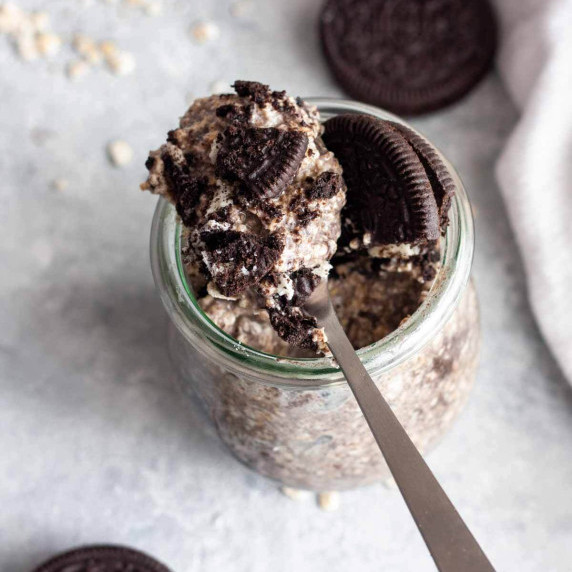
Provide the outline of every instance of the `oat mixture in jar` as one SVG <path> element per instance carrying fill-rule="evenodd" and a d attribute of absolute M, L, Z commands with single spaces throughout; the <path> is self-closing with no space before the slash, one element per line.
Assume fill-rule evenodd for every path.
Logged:
<path fill-rule="evenodd" d="M 275 334 L 264 311 L 254 312 L 247 297 L 237 301 L 220 299 L 193 290 L 192 281 L 185 269 L 184 251 L 186 238 L 172 206 L 161 200 L 154 219 L 151 248 L 155 280 L 174 325 L 170 338 L 172 355 L 181 374 L 182 384 L 205 414 L 206 421 L 236 458 L 260 473 L 293 487 L 317 490 L 343 490 L 387 477 L 388 471 L 360 411 L 336 366 L 329 357 L 309 358 L 306 350 L 296 349 Z M 456 178 L 457 191 L 449 214 L 450 222 L 446 235 L 432 252 L 421 253 L 408 267 L 388 257 L 381 262 L 370 259 L 335 262 L 329 285 L 340 319 L 366 367 L 415 443 L 423 451 L 429 450 L 447 430 L 466 402 L 476 372 L 479 344 L 478 308 L 474 289 L 469 280 L 474 238 L 470 208 L 462 183 Z M 375 108 L 359 104 L 317 100 L 323 119 L 347 111 L 388 117 Z"/>

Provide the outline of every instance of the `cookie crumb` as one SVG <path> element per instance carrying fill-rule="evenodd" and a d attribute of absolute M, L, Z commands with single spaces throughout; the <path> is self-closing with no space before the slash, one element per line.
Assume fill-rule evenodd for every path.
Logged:
<path fill-rule="evenodd" d="M 311 497 L 312 493 L 306 490 L 293 488 L 291 487 L 284 486 L 280 488 L 282 494 L 289 498 L 290 500 L 295 501 L 304 501 Z"/>
<path fill-rule="evenodd" d="M 333 491 L 326 491 L 318 494 L 318 504 L 321 509 L 328 512 L 332 512 L 339 509 L 341 500 L 339 492 Z"/>
<path fill-rule="evenodd" d="M 51 183 L 51 186 L 54 190 L 62 192 L 66 190 L 69 186 L 69 181 L 66 179 L 60 178 L 56 178 L 58 179 L 54 179 Z"/>
<path fill-rule="evenodd" d="M 76 60 L 71 62 L 67 65 L 66 72 L 67 76 L 72 80 L 78 80 L 87 75 L 90 70 L 89 64 L 84 60 Z"/>
<path fill-rule="evenodd" d="M 121 167 L 125 166 L 131 162 L 133 158 L 133 151 L 130 145 L 126 142 L 122 140 L 117 140 L 108 144 L 107 148 L 108 156 L 113 165 L 117 167 Z"/>
<path fill-rule="evenodd" d="M 202 21 L 195 24 L 191 29 L 191 33 L 196 42 L 202 44 L 217 39 L 220 35 L 220 31 L 217 25 L 211 22 Z"/>

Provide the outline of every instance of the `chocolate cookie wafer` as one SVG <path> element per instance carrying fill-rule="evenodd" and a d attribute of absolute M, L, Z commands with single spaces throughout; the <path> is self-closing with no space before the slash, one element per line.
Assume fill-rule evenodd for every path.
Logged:
<path fill-rule="evenodd" d="M 356 247 L 406 243 L 416 243 L 436 240 L 440 234 L 438 207 L 428 175 L 418 155 L 402 134 L 390 123 L 370 116 L 346 114 L 335 117 L 325 123 L 324 141 L 328 148 L 335 153 L 343 168 L 343 176 L 347 186 L 347 202 L 342 213 L 342 235 L 338 244 L 345 249 L 354 247 L 352 241 L 358 240 Z"/>
<path fill-rule="evenodd" d="M 254 197 L 261 199 L 277 198 L 292 181 L 305 155 L 309 140 L 305 134 L 294 131 L 279 130 L 273 127 L 267 128 L 245 127 L 241 125 L 231 125 L 223 132 L 223 141 L 217 156 L 216 165 L 216 174 L 230 181 L 240 181 Z"/>
<path fill-rule="evenodd" d="M 166 572 L 171 572 L 166 566 L 142 552 L 130 548 L 119 546 L 108 546 L 98 545 L 83 547 L 58 555 L 37 567 L 33 572 Z"/>
<path fill-rule="evenodd" d="M 400 114 L 419 114 L 438 109 L 461 98 L 481 79 L 491 66 L 497 42 L 496 20 L 488 0 L 327 0 L 322 11 L 319 25 L 322 44 L 326 59 L 336 79 L 348 94 L 357 99 L 377 105 Z"/>
<path fill-rule="evenodd" d="M 419 158 L 428 176 L 436 201 L 439 212 L 439 217 L 441 232 L 444 233 L 448 224 L 448 213 L 451 203 L 452 198 L 455 193 L 455 184 L 448 169 L 441 158 L 439 154 L 435 149 L 426 139 L 416 132 L 401 123 L 392 122 L 388 122 L 388 124 L 402 134 Z"/>

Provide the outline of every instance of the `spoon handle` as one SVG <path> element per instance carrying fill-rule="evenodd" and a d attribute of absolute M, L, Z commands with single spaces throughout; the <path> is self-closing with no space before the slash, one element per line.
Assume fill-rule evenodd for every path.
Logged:
<path fill-rule="evenodd" d="M 356 398 L 392 474 L 440 572 L 475 572 L 494 571 L 493 567 L 396 417 L 362 364 L 340 324 L 329 299 L 327 308 L 318 313 L 318 322 L 324 329 L 328 338 L 328 345 L 344 374 L 352 391 Z"/>

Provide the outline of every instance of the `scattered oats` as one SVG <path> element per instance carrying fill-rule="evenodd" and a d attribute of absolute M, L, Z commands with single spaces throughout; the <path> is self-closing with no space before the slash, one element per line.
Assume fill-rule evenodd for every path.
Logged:
<path fill-rule="evenodd" d="M 248 0 L 237 0 L 230 5 L 230 11 L 231 15 L 237 18 L 242 18 L 246 16 L 250 12 L 252 7 L 252 3 Z"/>
<path fill-rule="evenodd" d="M 55 34 L 50 32 L 44 32 L 39 34 L 36 39 L 36 46 L 39 53 L 43 56 L 48 57 L 52 57 L 58 53 L 61 47 L 62 43 L 61 38 Z"/>
<path fill-rule="evenodd" d="M 191 33 L 196 42 L 202 44 L 214 40 L 219 37 L 220 31 L 217 25 L 211 22 L 197 22 L 191 29 Z"/>
<path fill-rule="evenodd" d="M 160 15 L 163 11 L 163 7 L 161 3 L 157 1 L 153 1 L 155 2 L 148 2 L 146 6 L 145 7 L 145 12 L 148 16 L 155 17 Z"/>
<path fill-rule="evenodd" d="M 72 46 L 76 52 L 82 56 L 89 63 L 93 65 L 97 65 L 101 63 L 102 59 L 102 54 L 100 48 L 94 40 L 82 34 L 76 34 L 73 39 Z"/>
<path fill-rule="evenodd" d="M 318 494 L 318 505 L 322 510 L 330 512 L 338 510 L 340 505 L 340 493 L 335 491 L 331 491 L 327 492 L 323 492 Z"/>
<path fill-rule="evenodd" d="M 33 61 L 37 59 L 39 55 L 34 35 L 27 32 L 23 33 L 19 33 L 16 39 L 16 43 L 19 56 L 26 61 Z"/>
<path fill-rule="evenodd" d="M 36 32 L 40 32 L 49 30 L 50 26 L 50 19 L 49 15 L 45 12 L 35 12 L 30 14 L 29 18 L 30 24 Z"/>
<path fill-rule="evenodd" d="M 228 93 L 230 90 L 230 85 L 227 81 L 218 80 L 211 83 L 210 88 L 211 92 L 214 94 Z"/>
<path fill-rule="evenodd" d="M 99 49 L 103 56 L 107 58 L 116 55 L 119 51 L 116 45 L 113 41 L 108 40 L 100 43 L 99 45 Z"/>
<path fill-rule="evenodd" d="M 69 182 L 67 179 L 59 178 L 57 179 L 56 179 L 51 182 L 51 186 L 54 190 L 59 191 L 65 191 L 69 186 Z"/>
<path fill-rule="evenodd" d="M 291 500 L 296 501 L 302 501 L 306 500 L 312 496 L 311 492 L 305 490 L 299 489 L 284 486 L 280 489 L 283 494 Z"/>
<path fill-rule="evenodd" d="M 0 33 L 11 35 L 16 34 L 23 24 L 26 17 L 25 13 L 17 6 L 11 3 L 0 5 Z"/>
<path fill-rule="evenodd" d="M 76 60 L 71 62 L 67 65 L 66 72 L 68 77 L 73 80 L 77 80 L 87 75 L 90 70 L 90 66 L 86 61 L 82 60 Z"/>
<path fill-rule="evenodd" d="M 131 162 L 133 158 L 133 151 L 130 145 L 126 142 L 122 140 L 117 140 L 108 144 L 107 149 L 109 158 L 114 165 L 118 167 L 122 167 L 125 166 Z"/>
<path fill-rule="evenodd" d="M 114 74 L 123 76 L 124 75 L 128 75 L 134 72 L 136 65 L 135 57 L 131 53 L 120 51 L 105 57 L 106 61 L 109 68 Z"/>
<path fill-rule="evenodd" d="M 13 4 L 9 3 L 0 6 L 0 32 L 8 35 L 15 45 L 18 54 L 24 61 L 32 61 L 41 56 L 48 57 L 52 56 L 59 51 L 62 42 L 60 38 L 50 30 L 50 22 L 48 14 L 44 12 L 26 12 Z"/>

